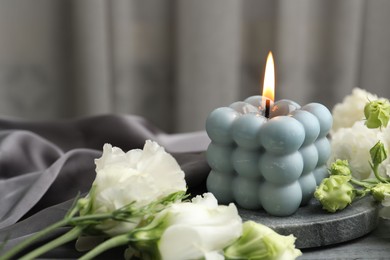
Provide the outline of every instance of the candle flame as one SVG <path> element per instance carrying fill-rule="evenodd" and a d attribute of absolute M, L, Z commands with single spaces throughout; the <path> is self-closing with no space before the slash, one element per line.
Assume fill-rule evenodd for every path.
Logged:
<path fill-rule="evenodd" d="M 262 96 L 266 97 L 274 101 L 275 83 L 275 72 L 273 56 L 271 51 L 270 51 L 267 57 L 264 80 L 263 87 L 263 91 Z"/>

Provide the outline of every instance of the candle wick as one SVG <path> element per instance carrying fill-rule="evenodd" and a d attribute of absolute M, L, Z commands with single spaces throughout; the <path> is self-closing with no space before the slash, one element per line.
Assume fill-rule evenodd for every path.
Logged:
<path fill-rule="evenodd" d="M 270 112 L 270 100 L 268 99 L 266 100 L 265 109 L 265 117 L 268 118 L 269 118 Z"/>

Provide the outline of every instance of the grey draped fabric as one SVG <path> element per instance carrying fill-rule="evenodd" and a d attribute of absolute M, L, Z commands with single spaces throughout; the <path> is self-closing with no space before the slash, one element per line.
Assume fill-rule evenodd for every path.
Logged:
<path fill-rule="evenodd" d="M 35 0 L 15 0 L 11 1 L 0 1 L 0 115 L 5 115 L 44 120 L 110 113 L 136 114 L 144 117 L 160 128 L 170 133 L 198 131 L 204 129 L 204 121 L 211 110 L 260 93 L 266 57 L 269 50 L 273 50 L 276 64 L 276 99 L 291 99 L 302 105 L 311 102 L 324 103 L 330 109 L 355 87 L 366 89 L 381 96 L 390 97 L 390 57 L 390 30 L 386 30 L 390 20 L 390 1 L 386 0 L 199 0 L 111 0 Z"/>
<path fill-rule="evenodd" d="M 208 142 L 207 135 L 200 133 L 181 135 L 168 135 L 152 125 L 142 118 L 136 116 L 114 115 L 99 116 L 83 118 L 65 121 L 31 122 L 12 119 L 0 119 L 0 241 L 7 241 L 5 249 L 9 248 L 29 235 L 62 218 L 76 196 L 88 192 L 95 177 L 95 168 L 94 159 L 100 157 L 102 148 L 104 143 L 110 143 L 121 148 L 125 151 L 143 147 L 145 140 L 155 140 L 165 147 L 167 151 L 172 153 L 183 169 L 190 193 L 194 195 L 205 191 L 205 180 L 210 170 L 206 162 L 203 151 Z M 75 257 L 79 254 L 74 250 L 74 244 L 64 246 L 49 253 L 44 257 L 53 258 L 62 258 Z M 60 234 L 65 229 L 59 229 L 55 234 Z"/>

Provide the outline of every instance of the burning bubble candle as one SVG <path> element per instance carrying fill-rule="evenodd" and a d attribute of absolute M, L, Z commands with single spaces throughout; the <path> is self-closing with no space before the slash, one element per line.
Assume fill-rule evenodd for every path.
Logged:
<path fill-rule="evenodd" d="M 318 103 L 311 103 L 302 107 L 294 101 L 284 99 L 273 103 L 275 81 L 273 60 L 271 52 L 267 59 L 262 96 L 252 96 L 243 101 L 236 102 L 227 107 L 220 107 L 211 112 L 206 121 L 206 130 L 211 140 L 206 154 L 211 170 L 207 180 L 207 189 L 214 194 L 219 201 L 223 203 L 235 202 L 243 208 L 256 210 L 262 208 L 271 215 L 280 216 L 287 216 L 293 214 L 299 207 L 307 204 L 313 196 L 316 187 L 327 174 L 326 163 L 330 154 L 330 146 L 327 135 L 332 125 L 332 115 L 326 107 Z"/>

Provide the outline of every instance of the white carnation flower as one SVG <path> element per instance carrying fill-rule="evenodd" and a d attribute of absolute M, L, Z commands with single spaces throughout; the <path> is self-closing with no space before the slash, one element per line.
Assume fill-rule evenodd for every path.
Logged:
<path fill-rule="evenodd" d="M 348 160 L 353 176 L 359 179 L 365 179 L 370 177 L 374 177 L 369 163 L 371 159 L 369 151 L 379 140 L 383 141 L 384 137 L 379 129 L 370 129 L 365 126 L 363 121 L 358 121 L 350 128 L 342 128 L 340 129 L 332 135 L 331 148 L 332 152 L 329 161 L 329 165 L 337 159 Z M 387 160 L 382 164 L 386 165 Z"/>
<path fill-rule="evenodd" d="M 126 153 L 117 147 L 113 147 L 109 144 L 105 144 L 103 148 L 103 154 L 101 158 L 95 160 L 97 174 L 93 184 L 93 195 L 92 213 L 107 213 L 123 207 L 133 202 L 135 207 L 141 207 L 176 192 L 186 190 L 186 183 L 184 178 L 184 174 L 176 160 L 155 142 L 148 140 L 145 144 L 143 150 L 137 149 L 132 150 Z M 134 223 L 111 221 L 107 221 L 97 227 L 108 234 L 113 235 L 131 230 L 138 224 L 134 219 Z"/>
<path fill-rule="evenodd" d="M 342 103 L 336 104 L 332 111 L 333 119 L 333 124 L 332 131 L 333 133 L 342 128 L 349 128 L 353 126 L 356 121 L 360 121 L 364 120 L 364 108 L 367 102 L 370 101 L 377 100 L 378 98 L 377 96 L 370 93 L 365 90 L 357 88 L 354 88 L 351 95 L 349 95 L 344 98 Z"/>

